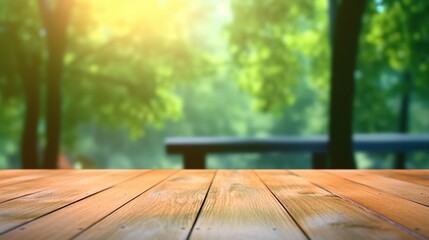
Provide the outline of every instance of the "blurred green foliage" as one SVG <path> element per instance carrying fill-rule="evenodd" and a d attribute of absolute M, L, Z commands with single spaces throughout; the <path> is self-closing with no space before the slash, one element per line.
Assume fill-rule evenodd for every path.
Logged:
<path fill-rule="evenodd" d="M 410 116 L 410 132 L 422 132 L 427 131 L 429 124 L 427 120 L 429 116 L 428 108 L 424 107 L 428 102 L 429 83 L 427 80 L 429 73 L 426 67 L 429 62 L 429 28 L 427 24 L 429 20 L 427 13 L 429 9 L 429 3 L 423 2 L 415 2 L 404 0 L 397 1 L 387 0 L 377 0 L 370 3 L 363 21 L 363 30 L 361 34 L 360 55 L 358 67 L 356 74 L 357 82 L 357 91 L 355 101 L 355 126 L 357 132 L 396 132 L 399 115 L 399 101 L 406 87 L 403 80 L 404 73 L 409 72 L 412 78 L 412 110 Z"/>
<path fill-rule="evenodd" d="M 327 20 L 327 0 L 319 0 L 315 1 L 305 0 L 297 2 L 267 0 L 269 1 L 232 1 L 232 7 L 234 14 L 234 20 L 227 26 L 231 52 L 237 67 L 237 77 L 242 87 L 257 98 L 257 108 L 262 110 L 278 112 L 283 110 L 285 106 L 294 104 L 301 95 L 296 94 L 296 89 L 300 82 L 305 82 L 309 88 L 314 88 L 314 92 L 325 99 L 329 72 L 329 54 Z"/>
<path fill-rule="evenodd" d="M 166 156 L 163 143 L 166 136 L 240 136 L 259 137 L 288 134 L 295 135 L 326 134 L 330 64 L 330 50 L 328 32 L 327 0 L 276 1 L 272 0 L 249 0 L 195 1 L 175 0 L 157 1 L 77 0 L 68 32 L 68 45 L 64 60 L 64 73 L 62 81 L 62 150 L 78 168 L 181 168 L 181 158 Z M 429 132 L 428 82 L 429 36 L 428 1 L 378 0 L 368 4 L 361 35 L 359 58 L 356 73 L 355 132 L 397 132 L 400 98 L 403 91 L 402 76 L 405 71 L 411 71 L 414 83 L 410 119 L 410 132 Z M 22 133 L 22 120 L 25 109 L 16 51 L 37 54 L 46 64 L 45 34 L 35 1 L 9 0 L 0 2 L 0 168 L 19 168 L 18 144 Z M 310 168 L 309 155 L 276 154 L 209 156 L 208 166 L 214 168 Z M 359 153 L 357 157 L 361 168 L 384 168 L 392 166 L 392 155 L 368 155 Z M 429 167 L 428 154 L 417 153 L 409 156 L 408 167 Z M 42 135 L 44 131 L 42 124 L 38 131 Z M 40 75 L 47 74 L 40 68 Z"/>

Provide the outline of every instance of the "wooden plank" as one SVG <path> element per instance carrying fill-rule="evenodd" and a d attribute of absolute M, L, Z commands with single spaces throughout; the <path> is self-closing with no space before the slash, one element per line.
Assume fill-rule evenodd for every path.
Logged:
<path fill-rule="evenodd" d="M 69 170 L 57 172 L 53 171 L 47 171 L 49 176 L 43 178 L 35 179 L 31 181 L 20 181 L 14 184 L 0 187 L 0 203 L 1 203 L 24 196 L 30 195 L 55 186 L 61 186 L 68 182 L 72 182 L 78 179 L 90 177 L 95 175 L 95 173 L 104 174 L 103 172 L 97 171 L 85 171 Z"/>
<path fill-rule="evenodd" d="M 429 207 L 429 187 L 415 184 L 403 181 L 374 174 L 369 171 L 361 171 L 341 170 L 336 171 L 328 171 L 332 174 L 340 176 L 348 179 L 368 186 L 376 189 L 383 192 L 392 194 L 424 205 Z"/>
<path fill-rule="evenodd" d="M 179 239 L 186 239 L 202 204 L 214 175 L 214 171 L 206 170 L 182 170 L 165 181 L 138 197 L 99 222 L 80 235 L 75 239 Z"/>
<path fill-rule="evenodd" d="M 307 239 L 295 222 L 278 202 L 256 175 L 253 171 L 226 171 L 224 170 L 217 173 L 206 199 L 205 204 L 192 232 L 190 239 L 284 239 L 286 236 L 292 239 Z"/>
<path fill-rule="evenodd" d="M 307 180 L 301 177 L 294 175 L 287 171 L 260 170 L 256 172 L 267 186 L 279 200 L 295 220 L 311 239 L 359 239 L 409 239 L 414 237 L 408 233 L 396 227 L 366 211 L 312 184 Z"/>
<path fill-rule="evenodd" d="M 360 171 L 378 175 L 390 178 L 407 182 L 424 186 L 429 186 L 429 170 L 392 170 L 388 169 L 390 170 L 358 170 Z"/>
<path fill-rule="evenodd" d="M 18 176 L 28 174 L 41 173 L 45 173 L 49 172 L 49 170 L 41 169 L 0 169 L 0 178 L 2 178 L 5 176 L 9 177 L 14 176 Z"/>
<path fill-rule="evenodd" d="M 429 208 L 420 204 L 415 203 L 384 192 L 379 191 L 369 187 L 323 171 L 295 170 L 292 172 L 309 180 L 315 184 L 331 192 L 336 195 L 353 202 L 372 212 L 377 215 L 406 228 L 410 232 L 421 235 L 427 238 L 429 237 Z"/>
<path fill-rule="evenodd" d="M 68 206 L 45 216 L 22 226 L 1 236 L 0 239 L 26 239 L 29 235 L 33 239 L 70 239 L 74 236 L 87 229 L 98 221 L 115 211 L 131 200 L 149 189 L 175 172 L 171 170 L 161 170 L 159 171 L 152 171 L 121 183 L 111 188 Z"/>
<path fill-rule="evenodd" d="M 26 170 L 12 171 L 6 170 L 8 171 L 0 171 L 0 187 L 16 184 L 27 181 L 29 181 L 41 178 L 49 177 L 55 175 L 65 174 L 68 170 L 53 171 L 33 170 Z M 8 173 L 3 173 L 6 172 Z"/>
<path fill-rule="evenodd" d="M 0 234 L 4 233 L 59 209 L 117 184 L 142 173 L 138 171 L 118 171 L 100 172 L 92 177 L 88 177 L 85 171 L 77 171 L 73 178 L 66 178 L 59 184 L 54 185 L 49 188 L 31 195 L 24 196 L 10 201 L 4 202 L 0 204 Z"/>
<path fill-rule="evenodd" d="M 19 176 L 31 174 L 38 174 L 42 173 L 46 174 L 49 172 L 42 170 L 10 170 L 6 169 L 8 170 L 0 170 L 0 180 L 2 180 L 6 178 L 16 177 Z"/>
<path fill-rule="evenodd" d="M 404 181 L 411 183 L 418 184 L 424 186 L 429 186 L 429 170 L 359 170 L 362 171 L 366 171 L 370 172 L 374 174 L 380 175 L 391 178 Z"/>

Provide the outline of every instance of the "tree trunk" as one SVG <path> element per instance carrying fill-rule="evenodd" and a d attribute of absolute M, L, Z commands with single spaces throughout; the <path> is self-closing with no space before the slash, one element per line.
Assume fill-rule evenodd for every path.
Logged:
<path fill-rule="evenodd" d="M 354 74 L 357 56 L 359 35 L 363 15 L 366 3 L 366 0 L 343 0 L 338 7 L 335 25 L 335 29 L 332 53 L 331 72 L 330 112 L 329 137 L 329 147 L 328 145 L 329 154 L 330 168 L 342 169 L 357 168 L 354 160 L 352 138 L 353 133 L 352 129 L 354 89 Z"/>
<path fill-rule="evenodd" d="M 47 143 L 45 151 L 44 162 L 44 167 L 49 169 L 53 169 L 57 168 L 57 161 L 59 154 L 61 123 L 61 102 L 60 85 L 60 81 L 62 70 L 62 64 L 57 61 L 62 61 L 62 56 L 61 58 L 56 54 L 58 56 L 52 56 L 55 54 L 50 53 L 51 55 L 49 59 L 48 67 L 47 84 L 47 101 L 46 118 L 47 130 L 46 135 Z"/>
<path fill-rule="evenodd" d="M 40 77 L 39 73 L 40 61 L 39 57 L 34 55 L 21 55 L 20 65 L 22 69 L 20 69 L 22 81 L 24 89 L 25 99 L 25 115 L 22 139 L 21 140 L 21 166 L 25 169 L 34 169 L 38 168 L 38 149 L 39 145 L 37 133 L 40 112 L 39 108 L 40 100 Z"/>
<path fill-rule="evenodd" d="M 398 132 L 401 133 L 407 133 L 408 131 L 409 119 L 409 110 L 410 100 L 412 88 L 412 76 L 410 72 L 406 71 L 403 76 L 403 92 L 400 103 L 399 117 L 398 126 Z M 404 153 L 399 153 L 396 155 L 395 164 L 395 168 L 398 169 L 404 169 L 405 167 L 406 154 Z"/>
<path fill-rule="evenodd" d="M 43 166 L 46 168 L 51 169 L 57 168 L 60 145 L 61 119 L 61 80 L 63 69 L 63 58 L 65 51 L 67 40 L 67 28 L 73 4 L 73 0 L 59 0 L 55 1 L 56 4 L 46 0 L 39 0 L 39 4 L 47 33 L 47 40 L 49 55 L 47 67 L 47 77 L 46 81 L 47 87 L 47 105 L 46 114 L 47 134 L 46 132 L 47 143 L 45 151 L 44 162 Z"/>
<path fill-rule="evenodd" d="M 337 5 L 337 0 L 328 0 L 328 7 L 329 25 L 329 36 L 330 40 L 331 48 L 333 48 L 333 43 L 335 28 L 336 17 Z"/>
<path fill-rule="evenodd" d="M 11 46 L 13 54 L 17 57 L 17 69 L 19 73 L 21 82 L 23 88 L 25 109 L 24 116 L 23 129 L 21 137 L 20 156 L 21 168 L 28 169 L 37 169 L 39 157 L 38 150 L 39 144 L 37 130 L 39 122 L 40 111 L 39 103 L 40 105 L 40 74 L 39 70 L 41 61 L 40 55 L 34 52 L 26 51 L 25 47 L 19 39 L 17 31 L 18 27 L 10 24 L 9 41 L 13 43 Z"/>

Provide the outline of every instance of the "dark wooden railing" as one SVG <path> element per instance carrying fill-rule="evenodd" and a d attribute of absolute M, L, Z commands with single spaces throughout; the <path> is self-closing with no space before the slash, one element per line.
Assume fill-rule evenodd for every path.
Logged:
<path fill-rule="evenodd" d="M 263 138 L 250 139 L 246 138 L 214 137 L 171 137 L 166 139 L 166 147 L 167 153 L 183 155 L 185 169 L 204 169 L 206 155 L 216 153 L 252 153 L 275 152 L 294 152 L 311 153 L 313 168 L 318 169 L 333 168 L 327 159 L 327 148 L 328 140 L 327 136 L 287 136 L 283 137 Z M 406 153 L 420 151 L 425 151 L 429 152 L 429 135 L 389 134 L 356 134 L 353 139 L 355 152 L 379 152 Z"/>

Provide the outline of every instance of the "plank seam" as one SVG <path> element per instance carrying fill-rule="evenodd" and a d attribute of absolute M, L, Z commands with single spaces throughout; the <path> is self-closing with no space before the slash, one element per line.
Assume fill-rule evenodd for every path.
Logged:
<path fill-rule="evenodd" d="M 105 188 L 88 195 L 88 196 L 83 197 L 58 208 L 50 211 L 46 213 L 32 219 L 23 223 L 19 224 L 4 231 L 0 233 L 0 236 L 23 226 L 37 220 L 50 214 L 54 212 L 58 211 L 83 200 L 93 196 L 99 193 L 107 190 L 119 184 L 132 179 L 136 177 L 144 174 L 148 172 L 144 172 L 144 173 L 134 176 L 118 183 Z M 39 192 L 46 190 L 47 189 L 44 189 Z"/>
<path fill-rule="evenodd" d="M 410 229 L 388 218 L 377 212 L 376 211 L 366 207 L 340 194 L 338 194 L 306 178 L 298 175 L 293 172 L 292 173 L 292 174 L 303 178 L 307 180 L 312 184 L 336 196 L 345 201 L 349 202 L 349 203 L 366 211 L 375 216 L 400 229 L 411 235 L 420 239 L 429 239 L 424 236 L 418 233 L 417 233 Z M 342 178 L 342 177 L 326 172 L 327 173 L 334 176 Z M 351 181 L 345 178 L 344 178 L 345 180 L 349 181 Z"/>
<path fill-rule="evenodd" d="M 29 181 L 31 181 L 43 179 L 56 176 L 63 174 L 64 173 L 55 173 L 57 174 L 53 174 L 46 176 L 45 176 L 38 178 L 26 180 L 19 182 L 13 183 L 6 185 L 1 186 L 0 189 L 4 187 L 8 187 L 12 185 L 23 183 L 25 183 Z M 2 204 L 10 201 L 15 200 L 19 198 L 25 197 L 30 195 L 39 193 L 43 191 L 47 190 L 47 188 L 43 188 L 39 190 L 34 192 L 24 194 L 20 196 L 14 197 L 0 202 L 0 204 Z M 68 174 L 70 174 L 69 172 Z"/>
<path fill-rule="evenodd" d="M 31 195 L 39 193 L 47 189 L 43 189 L 41 190 L 29 193 L 24 194 L 19 196 L 8 199 L 0 202 L 0 204 L 2 204 L 10 201 L 15 200 L 19 198 L 25 197 Z"/>
<path fill-rule="evenodd" d="M 268 190 L 273 196 L 280 205 L 286 212 L 291 218 L 297 226 L 302 232 L 306 238 L 310 240 L 311 238 L 309 236 L 299 224 L 286 207 L 282 204 L 280 200 L 275 194 L 266 184 L 262 179 L 258 173 L 254 170 L 253 169 L 254 174 L 256 174 L 259 179 Z"/>
<path fill-rule="evenodd" d="M 18 184 L 25 183 L 31 181 L 43 179 L 57 176 L 65 173 L 56 173 L 54 174 L 53 174 L 45 176 L 38 177 L 31 179 L 29 179 L 25 180 L 12 183 L 3 185 L 2 186 L 0 182 L 0 188 L 6 187 Z"/>
<path fill-rule="evenodd" d="M 129 203 L 142 195 L 151 189 L 160 184 L 173 175 L 179 171 L 174 171 L 174 172 L 167 176 L 165 178 L 158 182 L 153 185 L 134 197 L 127 201 L 126 202 L 115 209 L 90 225 L 85 229 L 75 235 L 70 238 L 70 240 L 74 239 L 88 230 L 103 220 L 119 210 L 120 209 Z M 127 180 L 130 180 L 136 178 L 143 175 L 147 174 L 153 171 L 148 171 L 131 178 Z M 119 183 L 115 185 L 111 187 L 113 187 L 119 184 L 121 183 Z"/>
<path fill-rule="evenodd" d="M 60 210 L 87 198 L 104 191 L 113 187 L 114 186 L 111 186 L 106 188 L 91 194 L 80 199 L 76 200 L 58 208 L 41 215 L 21 224 L 15 226 L 0 233 L 0 235 L 2 235 L 6 234 L 6 233 L 21 227 L 32 222 L 37 220 L 52 213 Z"/>
<path fill-rule="evenodd" d="M 379 191 L 385 194 L 400 198 L 401 199 L 415 203 L 421 205 L 425 207 L 429 207 L 429 204 L 426 204 L 418 202 L 412 199 L 409 199 L 400 195 L 395 194 L 393 193 L 385 192 L 385 191 L 364 183 L 359 182 L 356 180 L 345 177 L 326 171 L 328 173 L 335 176 L 340 177 L 347 180 L 363 186 L 368 187 L 374 190 Z M 391 179 L 397 180 L 399 179 L 392 178 Z M 385 178 L 387 177 L 381 176 Z M 399 181 L 401 181 L 400 179 Z M 413 184 L 412 182 L 411 184 Z M 415 185 L 417 185 L 416 183 Z"/>
<path fill-rule="evenodd" d="M 193 223 L 186 238 L 186 240 L 189 240 L 195 227 L 200 215 L 201 214 L 206 202 L 210 190 L 214 181 L 215 177 L 217 174 L 218 170 L 216 170 L 207 189 L 207 190 L 202 203 L 200 207 Z"/>

